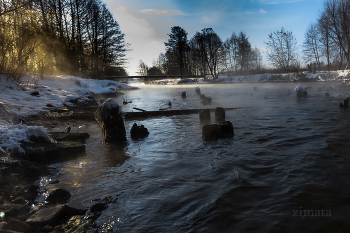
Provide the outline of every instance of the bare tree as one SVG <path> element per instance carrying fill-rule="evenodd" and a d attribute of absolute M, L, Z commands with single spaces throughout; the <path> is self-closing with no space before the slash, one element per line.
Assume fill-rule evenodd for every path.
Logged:
<path fill-rule="evenodd" d="M 321 45 L 320 44 L 321 38 L 318 28 L 316 24 L 310 24 L 304 36 L 305 38 L 303 45 L 304 60 L 308 63 L 308 62 L 312 62 L 316 64 L 319 69 L 320 69 L 320 58 L 321 54 L 320 53 L 320 49 Z"/>
<path fill-rule="evenodd" d="M 298 57 L 296 53 L 297 45 L 296 47 L 297 42 L 291 31 L 285 31 L 283 27 L 279 30 L 278 30 L 268 35 L 268 41 L 264 42 L 268 51 L 267 53 L 267 57 L 274 67 L 283 69 L 283 70 L 287 71 L 298 68 L 301 65 L 298 61 Z"/>

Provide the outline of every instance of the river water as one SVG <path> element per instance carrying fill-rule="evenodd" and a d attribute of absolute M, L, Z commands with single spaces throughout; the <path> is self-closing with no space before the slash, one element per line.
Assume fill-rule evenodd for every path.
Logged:
<path fill-rule="evenodd" d="M 46 187 L 53 189 L 61 186 L 71 191 L 72 195 L 70 202 L 77 203 L 89 207 L 93 205 L 92 199 L 111 196 L 114 200 L 97 220 L 102 233 L 108 230 L 115 232 L 350 232 L 350 112 L 339 108 L 339 103 L 350 93 L 330 87 L 340 83 L 303 83 L 302 87 L 311 87 L 308 91 L 308 98 L 297 98 L 294 91 L 295 83 L 267 84 L 234 84 L 200 85 L 201 92 L 214 100 L 205 108 L 194 91 L 195 85 L 147 86 L 141 85 L 139 90 L 125 91 L 123 98 L 133 102 L 124 106 L 123 111 L 131 111 L 136 107 L 147 110 L 155 110 L 168 107 L 167 102 L 172 102 L 171 109 L 214 108 L 218 106 L 237 109 L 226 111 L 226 120 L 231 121 L 234 127 L 235 136 L 231 139 L 223 139 L 213 142 L 203 141 L 201 137 L 202 124 L 199 120 L 198 114 L 125 121 L 127 133 L 131 129 L 132 123 L 144 124 L 151 134 L 143 140 L 133 141 L 128 133 L 128 144 L 124 147 L 103 144 L 101 134 L 96 124 L 73 128 L 77 132 L 87 132 L 92 135 L 87 142 L 86 155 L 71 161 L 52 165 L 60 171 L 53 179 L 59 179 L 62 183 Z M 182 90 L 187 91 L 187 98 L 183 100 L 180 96 Z M 122 96 L 115 99 L 121 104 Z M 330 93 L 330 97 L 325 96 L 326 92 Z M 254 91 L 254 86 L 258 87 L 258 91 Z"/>

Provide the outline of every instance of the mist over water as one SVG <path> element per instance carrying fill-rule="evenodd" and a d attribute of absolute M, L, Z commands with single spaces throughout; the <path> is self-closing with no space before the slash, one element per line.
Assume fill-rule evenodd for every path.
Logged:
<path fill-rule="evenodd" d="M 104 197 L 110 195 L 116 198 L 97 220 L 104 230 L 110 229 L 117 232 L 329 232 L 350 230 L 350 190 L 348 179 L 350 175 L 350 111 L 338 108 L 339 104 L 348 94 L 344 91 L 332 89 L 331 84 L 311 83 L 303 83 L 303 87 L 309 86 L 308 98 L 297 99 L 294 91 L 295 83 L 282 84 L 236 84 L 200 85 L 201 92 L 214 100 L 209 106 L 203 106 L 194 91 L 195 85 L 167 86 L 141 86 L 140 90 L 124 91 L 131 103 L 124 106 L 123 111 L 132 111 L 134 106 L 149 111 L 167 107 L 167 102 L 171 101 L 173 109 L 214 108 L 218 106 L 225 107 L 242 107 L 234 110 L 226 111 L 226 120 L 231 121 L 234 127 L 235 135 L 232 139 L 221 139 L 215 142 L 204 142 L 201 137 L 202 122 L 200 123 L 198 114 L 125 121 L 128 138 L 128 144 L 124 148 L 101 143 L 102 136 L 97 125 L 92 124 L 82 129 L 92 135 L 87 142 L 87 155 L 71 161 L 52 165 L 61 171 L 54 179 L 59 179 L 72 194 L 71 202 L 90 207 L 92 199 Z M 129 131 L 135 122 L 148 128 L 150 134 L 147 138 L 137 141 L 131 141 Z M 331 213 L 331 216 L 294 216 L 296 211 L 310 210 Z M 181 90 L 187 91 L 187 99 L 181 99 Z M 120 104 L 125 96 L 116 99 Z M 329 92 L 331 97 L 325 97 L 325 92 Z M 254 86 L 258 86 L 258 91 L 254 91 Z M 212 124 L 215 118 L 212 114 Z"/>

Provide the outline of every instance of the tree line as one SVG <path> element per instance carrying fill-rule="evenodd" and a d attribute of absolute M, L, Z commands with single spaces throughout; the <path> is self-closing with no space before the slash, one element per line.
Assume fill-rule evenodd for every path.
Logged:
<path fill-rule="evenodd" d="M 257 47 L 253 48 L 248 38 L 244 32 L 237 34 L 233 33 L 231 37 L 223 41 L 220 38 L 211 28 L 206 28 L 196 33 L 191 39 L 187 39 L 187 32 L 182 28 L 178 26 L 173 26 L 169 35 L 168 42 L 165 42 L 166 52 L 160 54 L 160 56 L 150 69 L 144 62 L 140 61 L 138 73 L 142 75 L 203 75 L 210 74 L 216 79 L 219 73 L 225 73 L 239 75 L 253 74 L 272 71 L 263 66 L 261 51 Z M 275 71 L 284 72 L 302 71 L 302 59 L 312 70 L 320 69 L 328 70 L 335 69 L 349 69 L 350 55 L 350 0 L 326 0 L 317 22 L 310 25 L 305 33 L 305 39 L 301 46 L 302 50 L 300 54 L 296 39 L 291 31 L 287 31 L 283 27 L 279 30 L 274 31 L 269 34 L 265 43 L 267 52 L 266 56 Z"/>
<path fill-rule="evenodd" d="M 0 71 L 5 72 L 17 81 L 24 72 L 55 73 L 65 73 L 77 75 L 115 72 L 119 72 L 125 75 L 124 65 L 126 52 L 128 51 L 128 45 L 124 40 L 124 35 L 121 31 L 119 26 L 106 6 L 101 0 L 11 0 L 0 2 L 0 55 Z"/>
<path fill-rule="evenodd" d="M 188 32 L 180 26 L 175 26 L 171 28 L 171 33 L 168 34 L 169 38 L 165 44 L 166 48 L 166 52 L 160 54 L 153 67 L 149 68 L 144 62 L 140 61 L 138 74 L 145 75 L 159 75 L 163 74 L 170 75 L 202 75 L 211 74 L 215 79 L 220 72 L 246 74 L 253 72 L 259 72 L 262 68 L 262 55 L 258 48 L 252 48 L 247 36 L 243 31 L 238 34 L 233 33 L 230 38 L 224 41 L 216 34 L 212 28 L 206 28 L 196 33 L 191 39 L 187 39 Z"/>

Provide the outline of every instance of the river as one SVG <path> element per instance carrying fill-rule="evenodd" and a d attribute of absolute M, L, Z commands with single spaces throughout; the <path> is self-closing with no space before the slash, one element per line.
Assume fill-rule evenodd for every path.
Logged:
<path fill-rule="evenodd" d="M 128 143 L 124 148 L 102 143 L 102 135 L 96 124 L 73 128 L 77 132 L 87 132 L 92 136 L 87 140 L 86 155 L 70 161 L 51 165 L 59 171 L 55 176 L 44 179 L 58 179 L 62 183 L 54 185 L 47 185 L 48 190 L 61 187 L 68 189 L 72 194 L 71 202 L 91 207 L 92 199 L 111 196 L 114 200 L 97 220 L 102 232 L 112 231 L 117 232 L 350 232 L 350 129 L 350 111 L 339 108 L 339 104 L 350 92 L 334 89 L 330 85 L 337 87 L 339 83 L 328 83 L 314 82 L 302 83 L 302 87 L 311 87 L 308 91 L 308 98 L 297 98 L 294 91 L 295 83 L 223 84 L 210 85 L 200 84 L 201 92 L 214 100 L 209 106 L 203 106 L 194 91 L 195 85 L 140 85 L 138 90 L 124 91 L 125 95 L 116 99 L 120 104 L 123 98 L 133 102 L 124 106 L 123 111 L 131 111 L 136 107 L 147 110 L 155 110 L 168 107 L 167 102 L 172 102 L 171 109 L 213 108 L 218 106 L 237 109 L 226 111 L 226 120 L 231 121 L 234 127 L 234 138 L 209 142 L 203 141 L 201 137 L 202 124 L 197 114 L 135 120 L 125 122 L 127 132 L 129 132 L 133 123 L 143 124 L 151 133 L 147 138 L 134 142 L 128 133 Z M 187 99 L 182 99 L 180 95 L 184 89 L 187 93 Z M 258 87 L 258 91 L 254 91 L 254 86 Z M 325 97 L 327 91 L 331 96 Z"/>

